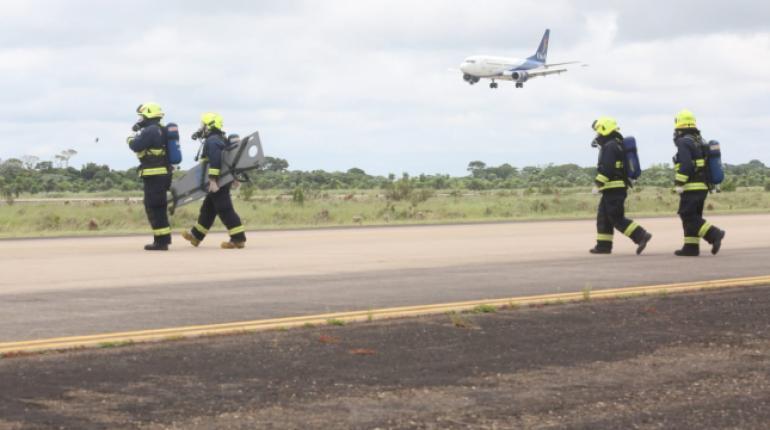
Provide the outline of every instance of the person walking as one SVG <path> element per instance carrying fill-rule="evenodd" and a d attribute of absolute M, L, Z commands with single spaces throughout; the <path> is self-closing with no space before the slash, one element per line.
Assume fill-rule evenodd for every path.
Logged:
<path fill-rule="evenodd" d="M 230 237 L 229 241 L 222 242 L 221 247 L 225 249 L 241 249 L 245 247 L 246 238 L 245 229 L 233 206 L 230 191 L 232 183 L 227 184 L 220 187 L 218 181 L 221 175 L 223 152 L 226 148 L 228 141 L 223 130 L 223 119 L 221 115 L 211 112 L 201 115 L 201 128 L 193 135 L 193 139 L 200 138 L 205 139 L 202 145 L 200 161 L 208 165 L 207 173 L 209 178 L 208 185 L 208 193 L 202 204 L 197 222 L 190 230 L 182 233 L 183 238 L 196 247 L 204 240 L 215 220 L 217 215 L 226 227 Z"/>
<path fill-rule="evenodd" d="M 171 185 L 171 166 L 168 160 L 166 132 L 160 120 L 165 116 L 159 104 L 152 102 L 148 102 L 139 106 L 136 110 L 139 118 L 133 127 L 134 134 L 128 137 L 127 142 L 130 148 L 136 155 L 140 161 L 139 174 L 143 182 L 145 211 L 153 233 L 153 242 L 143 248 L 148 251 L 167 251 L 171 241 L 171 230 L 167 212 L 168 200 L 167 193 Z"/>
<path fill-rule="evenodd" d="M 596 245 L 589 250 L 593 254 L 611 254 L 613 245 L 613 233 L 615 229 L 627 236 L 637 245 L 636 254 L 641 254 L 653 236 L 636 222 L 625 217 L 625 201 L 627 197 L 628 180 L 624 168 L 625 158 L 623 146 L 623 137 L 620 133 L 616 120 L 610 117 L 602 116 L 593 122 L 592 129 L 597 133 L 592 145 L 599 148 L 599 152 L 595 182 L 592 192 L 601 196 L 597 212 L 597 236 Z"/>
<path fill-rule="evenodd" d="M 715 255 L 719 252 L 726 232 L 706 221 L 703 217 L 704 204 L 708 194 L 705 145 L 700 131 L 696 125 L 696 118 L 691 111 L 684 109 L 675 115 L 674 143 L 678 151 L 674 157 L 675 169 L 674 191 L 680 195 L 678 213 L 682 222 L 684 234 L 684 244 L 682 248 L 675 251 L 675 256 L 698 256 L 700 252 L 700 240 L 702 239 L 711 244 L 711 253 Z"/>

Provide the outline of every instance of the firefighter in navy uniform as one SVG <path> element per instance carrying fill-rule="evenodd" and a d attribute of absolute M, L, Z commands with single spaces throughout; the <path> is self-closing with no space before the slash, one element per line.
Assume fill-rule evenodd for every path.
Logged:
<path fill-rule="evenodd" d="M 127 139 L 130 149 L 135 152 L 140 161 L 139 174 L 143 181 L 145 210 L 153 232 L 153 243 L 146 245 L 144 249 L 150 251 L 166 251 L 171 242 L 171 230 L 167 213 L 167 193 L 171 184 L 171 167 L 168 161 L 165 136 L 163 127 L 160 122 L 164 115 L 160 106 L 156 103 L 149 102 L 141 105 L 137 108 L 138 120 L 133 129 L 136 133 Z"/>
<path fill-rule="evenodd" d="M 218 215 L 230 234 L 230 241 L 220 243 L 223 249 L 240 249 L 245 247 L 245 229 L 233 207 L 230 193 L 231 183 L 220 187 L 216 183 L 221 173 L 223 151 L 227 145 L 227 139 L 222 129 L 223 125 L 223 120 L 221 115 L 209 112 L 201 116 L 201 129 L 193 135 L 193 139 L 204 138 L 201 155 L 201 161 L 208 164 L 208 171 L 209 179 L 208 188 L 209 192 L 203 202 L 197 222 L 190 230 L 182 233 L 183 238 L 190 242 L 196 248 L 204 238 Z"/>
<path fill-rule="evenodd" d="M 615 120 L 609 117 L 601 117 L 592 123 L 592 128 L 597 134 L 592 146 L 599 146 L 599 155 L 595 185 L 592 191 L 595 194 L 601 193 L 597 216 L 597 241 L 595 247 L 589 250 L 594 254 L 610 254 L 613 246 L 613 229 L 620 231 L 637 245 L 636 254 L 641 254 L 653 236 L 637 223 L 625 217 L 625 210 L 624 203 L 627 196 L 627 178 L 624 167 L 625 156 L 622 144 L 623 139 Z"/>
<path fill-rule="evenodd" d="M 709 191 L 705 156 L 703 148 L 703 141 L 700 132 L 696 126 L 696 119 L 692 112 L 686 109 L 679 112 L 675 118 L 674 142 L 677 148 L 677 153 L 674 159 L 676 173 L 675 178 L 675 190 L 680 196 L 680 201 L 678 213 L 682 221 L 684 233 L 684 244 L 682 248 L 674 252 L 676 256 L 698 256 L 700 239 L 704 239 L 712 246 L 711 253 L 716 255 L 720 249 L 725 232 L 703 219 L 704 204 Z"/>

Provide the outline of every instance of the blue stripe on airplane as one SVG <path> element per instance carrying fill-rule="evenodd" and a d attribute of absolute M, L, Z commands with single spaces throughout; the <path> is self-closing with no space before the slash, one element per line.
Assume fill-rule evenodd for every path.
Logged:
<path fill-rule="evenodd" d="M 533 69 L 538 68 L 544 66 L 544 63 L 533 61 L 528 60 L 523 63 L 523 64 L 513 68 L 508 69 L 508 71 L 524 71 Z"/>

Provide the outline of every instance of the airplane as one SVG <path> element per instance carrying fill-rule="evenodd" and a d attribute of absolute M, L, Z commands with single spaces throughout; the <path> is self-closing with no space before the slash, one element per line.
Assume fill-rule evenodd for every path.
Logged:
<path fill-rule="evenodd" d="M 575 61 L 547 64 L 546 59 L 549 41 L 550 29 L 546 29 L 536 53 L 526 59 L 522 59 L 480 55 L 466 58 L 460 66 L 460 70 L 463 74 L 463 80 L 473 85 L 479 82 L 482 78 L 491 79 L 490 88 L 494 89 L 498 88 L 497 80 L 506 80 L 515 82 L 515 88 L 523 88 L 523 84 L 530 79 L 553 74 L 559 74 L 567 71 L 567 69 L 559 66 L 580 63 Z"/>

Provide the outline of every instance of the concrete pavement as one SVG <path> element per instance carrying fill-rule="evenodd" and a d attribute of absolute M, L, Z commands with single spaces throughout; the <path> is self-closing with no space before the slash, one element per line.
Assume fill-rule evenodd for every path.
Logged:
<path fill-rule="evenodd" d="M 681 245 L 681 226 L 676 218 L 638 219 L 655 236 L 644 255 L 636 257 L 632 242 L 617 233 L 615 255 L 594 257 L 586 252 L 594 240 L 594 221 L 576 221 L 262 232 L 250 234 L 247 249 L 234 251 L 217 249 L 223 235 L 213 235 L 196 250 L 176 236 L 172 252 L 157 254 L 142 251 L 143 237 L 20 240 L 0 241 L 0 312 L 4 322 L 0 329 L 0 342 L 246 320 L 327 312 L 505 297 L 553 292 L 579 291 L 587 286 L 597 289 L 770 274 L 770 215 L 711 216 L 709 220 L 728 231 L 722 253 L 714 258 L 705 246 L 699 259 L 674 259 L 670 253 Z"/>

